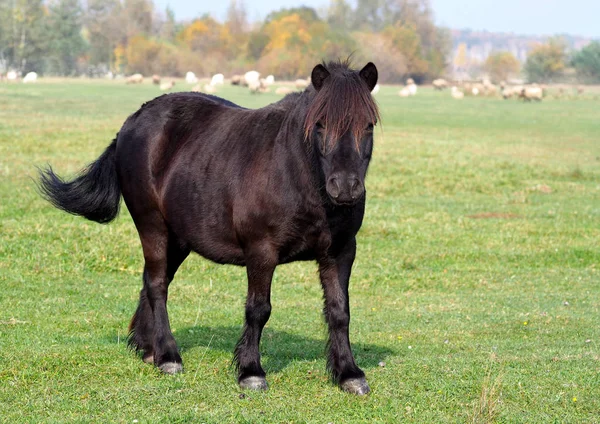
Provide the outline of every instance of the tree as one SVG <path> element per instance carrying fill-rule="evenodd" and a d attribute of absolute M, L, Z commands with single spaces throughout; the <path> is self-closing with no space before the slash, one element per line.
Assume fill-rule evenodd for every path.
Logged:
<path fill-rule="evenodd" d="M 381 33 L 390 40 L 392 45 L 396 47 L 397 51 L 402 54 L 406 68 L 406 75 L 402 75 L 400 79 L 404 80 L 404 76 L 410 76 L 421 81 L 428 72 L 428 64 L 425 59 L 420 37 L 417 33 L 414 24 L 399 24 L 392 27 L 388 27 Z"/>
<path fill-rule="evenodd" d="M 575 54 L 572 62 L 577 71 L 579 78 L 587 82 L 600 82 L 600 42 L 594 41 Z"/>
<path fill-rule="evenodd" d="M 492 80 L 498 82 L 507 80 L 510 76 L 519 72 L 520 68 L 520 64 L 517 58 L 512 53 L 505 51 L 493 53 L 486 59 L 484 67 L 489 74 Z"/>
<path fill-rule="evenodd" d="M 460 43 L 457 49 L 453 60 L 453 64 L 456 69 L 460 71 L 465 71 L 468 65 L 467 51 L 467 47 L 465 43 Z"/>
<path fill-rule="evenodd" d="M 48 23 L 49 51 L 48 55 L 50 63 L 49 71 L 62 75 L 71 75 L 75 73 L 79 56 L 83 54 L 86 49 L 86 44 L 81 34 L 82 28 L 82 10 L 78 0 L 56 0 L 50 4 L 49 10 Z"/>
<path fill-rule="evenodd" d="M 106 66 L 114 71 L 123 71 L 115 66 L 116 62 L 115 51 L 120 44 L 123 49 L 121 42 L 125 37 L 125 29 L 122 23 L 123 17 L 122 6 L 119 0 L 88 0 L 85 15 L 85 25 L 88 33 L 89 53 L 89 63 L 96 65 L 102 65 Z"/>
<path fill-rule="evenodd" d="M 352 29 L 353 11 L 351 5 L 345 0 L 332 0 L 327 13 L 327 21 L 334 31 L 348 31 Z"/>
<path fill-rule="evenodd" d="M 273 21 L 275 21 L 287 16 L 293 15 L 297 15 L 304 21 L 310 23 L 316 22 L 320 20 L 317 13 L 313 8 L 305 6 L 290 8 L 283 8 L 279 10 L 271 12 L 265 19 L 264 25 L 267 25 Z"/>
<path fill-rule="evenodd" d="M 5 0 L 0 3 L 2 5 L 0 23 L 3 28 L 0 32 L 2 43 L 0 47 L 0 59 L 4 60 L 6 68 L 13 68 L 24 73 L 30 71 L 42 72 L 44 67 L 44 53 L 46 45 L 45 28 L 45 18 L 42 0 Z"/>
<path fill-rule="evenodd" d="M 557 38 L 552 38 L 546 43 L 535 46 L 530 52 L 527 58 L 524 68 L 527 78 L 531 82 L 550 82 L 560 76 L 561 76 L 566 64 L 566 46 L 563 41 Z"/>

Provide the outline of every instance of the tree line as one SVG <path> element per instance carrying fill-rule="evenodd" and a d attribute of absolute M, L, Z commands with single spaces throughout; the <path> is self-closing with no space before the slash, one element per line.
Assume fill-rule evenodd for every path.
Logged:
<path fill-rule="evenodd" d="M 120 74 L 136 73 L 181 76 L 190 70 L 204 77 L 219 72 L 229 75 L 253 69 L 282 78 L 307 77 L 314 63 L 326 58 L 344 58 L 352 53 L 356 62 L 372 61 L 377 63 L 382 82 L 403 82 L 409 77 L 419 82 L 431 80 L 445 74 L 449 64 L 461 65 L 464 59 L 459 46 L 458 53 L 452 58 L 452 40 L 448 30 L 435 25 L 429 0 L 331 0 L 327 8 L 319 13 L 308 6 L 274 11 L 259 22 L 250 22 L 243 0 L 230 0 L 225 19 L 221 22 L 206 14 L 190 21 L 178 21 L 171 9 L 157 10 L 152 0 L 0 0 L 0 72 L 11 70 L 61 76 Z M 554 82 L 575 71 L 580 82 L 600 82 L 600 42 L 594 42 L 579 51 L 569 52 L 559 38 L 552 38 L 545 43 L 533 47 L 524 66 L 510 52 L 493 52 L 480 69 L 496 81 L 523 74 L 529 82 Z"/>
<path fill-rule="evenodd" d="M 231 0 L 225 19 L 221 22 L 206 14 L 190 21 L 178 21 L 171 9 L 157 10 L 152 0 L 66 0 L 1 0 L 0 5 L 0 70 L 34 71 L 42 74 L 66 76 L 102 74 L 108 72 L 127 74 L 135 73 L 180 76 L 191 70 L 205 76 L 219 72 L 230 74 L 252 69 L 284 78 L 306 77 L 316 62 L 326 58 L 344 58 L 351 54 L 357 62 L 372 61 L 378 63 L 382 81 L 399 82 L 411 77 L 419 81 L 434 78 L 443 73 L 452 46 L 448 30 L 435 26 L 429 0 L 358 0 L 352 4 L 347 0 L 332 0 L 326 10 L 320 13 L 309 7 L 283 9 L 272 12 L 261 22 L 250 22 L 243 0 Z"/>

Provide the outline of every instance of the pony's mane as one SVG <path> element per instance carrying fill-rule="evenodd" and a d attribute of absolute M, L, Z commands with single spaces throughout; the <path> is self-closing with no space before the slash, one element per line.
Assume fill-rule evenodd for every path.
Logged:
<path fill-rule="evenodd" d="M 335 144 L 340 137 L 348 131 L 352 132 L 356 141 L 360 140 L 361 134 L 369 123 L 375 124 L 380 118 L 378 108 L 366 83 L 356 70 L 351 69 L 349 60 L 324 63 L 322 64 L 330 73 L 320 90 L 316 92 L 308 110 L 304 126 L 305 137 L 308 138 L 315 125 L 320 121 L 324 127 L 324 140 L 329 140 L 329 143 Z"/>

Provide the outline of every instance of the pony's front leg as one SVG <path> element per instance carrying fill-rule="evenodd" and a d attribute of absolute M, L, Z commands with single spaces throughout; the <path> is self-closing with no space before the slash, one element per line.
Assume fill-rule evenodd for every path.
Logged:
<path fill-rule="evenodd" d="M 272 277 L 277 263 L 277 253 L 266 247 L 261 248 L 247 249 L 246 262 L 248 282 L 248 291 L 245 309 L 245 323 L 242 335 L 235 348 L 234 358 L 238 373 L 238 383 L 242 389 L 266 390 L 268 386 L 265 378 L 266 374 L 261 365 L 259 347 L 262 331 L 270 316 L 271 311 L 270 294 Z"/>
<path fill-rule="evenodd" d="M 337 255 L 324 258 L 319 261 L 319 270 L 321 282 L 324 292 L 324 314 L 329 328 L 328 355 L 327 367 L 336 383 L 345 391 L 355 394 L 362 395 L 369 393 L 370 389 L 363 371 L 357 366 L 350 347 L 349 332 L 350 314 L 348 288 L 352 265 L 355 257 L 356 249 L 356 242 L 354 237 L 345 244 Z"/>

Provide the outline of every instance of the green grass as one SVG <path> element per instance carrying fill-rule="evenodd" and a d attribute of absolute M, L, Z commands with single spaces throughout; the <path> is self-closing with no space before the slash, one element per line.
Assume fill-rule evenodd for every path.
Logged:
<path fill-rule="evenodd" d="M 325 372 L 324 344 L 327 331 L 321 317 L 321 292 L 314 264 L 291 264 L 277 268 L 273 286 L 273 312 L 261 346 L 271 390 L 240 395 L 230 363 L 243 320 L 245 269 L 219 266 L 193 255 L 185 262 L 171 287 L 169 309 L 172 328 L 181 348 L 186 373 L 166 377 L 127 350 L 125 338 L 141 284 L 142 256 L 137 234 L 125 207 L 117 221 L 106 227 L 57 211 L 39 197 L 34 187 L 35 167 L 50 162 L 61 175 L 71 175 L 101 154 L 129 114 L 158 93 L 153 86 L 130 86 L 109 82 L 60 81 L 0 86 L 0 421 L 9 422 L 265 422 L 409 422 L 598 423 L 600 404 L 600 102 L 591 98 L 576 100 L 546 100 L 540 104 L 477 98 L 454 101 L 449 94 L 421 89 L 416 98 L 400 99 L 395 87 L 384 87 L 377 97 L 383 117 L 367 182 L 369 197 L 351 284 L 351 338 L 358 363 L 366 373 L 373 392 L 364 399 L 345 394 L 330 383 Z M 274 94 L 252 96 L 237 87 L 224 87 L 218 94 L 250 108 L 276 101 Z"/>

